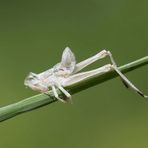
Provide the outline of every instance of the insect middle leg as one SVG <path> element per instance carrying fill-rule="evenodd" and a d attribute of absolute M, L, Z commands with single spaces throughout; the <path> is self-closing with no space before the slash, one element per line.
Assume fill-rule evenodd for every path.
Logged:
<path fill-rule="evenodd" d="M 56 90 L 55 86 L 52 86 L 52 90 L 55 97 L 55 98 L 64 103 L 66 102 L 66 101 L 60 98 Z"/>
<path fill-rule="evenodd" d="M 66 101 L 70 101 L 72 104 L 72 98 L 68 91 L 66 90 L 59 84 L 57 87 L 62 91 L 60 92 L 63 92 L 67 98 L 68 100 Z"/>

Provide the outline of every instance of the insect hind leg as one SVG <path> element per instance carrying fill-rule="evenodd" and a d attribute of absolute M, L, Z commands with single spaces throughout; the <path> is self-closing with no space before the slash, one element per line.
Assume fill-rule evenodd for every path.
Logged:
<path fill-rule="evenodd" d="M 103 50 L 101 51 L 95 55 L 87 59 L 82 61 L 77 64 L 76 65 L 75 69 L 73 73 L 76 73 L 80 71 L 91 64 L 97 61 L 98 60 L 99 60 L 106 57 L 108 54 L 106 50 Z"/>
<path fill-rule="evenodd" d="M 128 80 L 124 74 L 119 70 L 115 61 L 110 51 L 106 51 L 108 52 L 106 53 L 110 58 L 111 61 L 113 65 L 112 64 L 113 69 L 117 72 L 121 79 L 123 83 L 126 87 L 131 89 L 140 95 L 145 98 L 148 98 L 148 96 L 147 96 L 135 86 L 132 82 Z"/>
<path fill-rule="evenodd" d="M 79 73 L 72 75 L 68 77 L 63 81 L 62 86 L 66 87 L 80 82 L 83 81 L 84 81 L 91 78 L 96 77 L 105 73 L 110 72 L 108 71 L 113 70 L 112 65 L 110 64 L 106 64 L 108 65 L 105 65 L 99 68 L 89 71 Z"/>

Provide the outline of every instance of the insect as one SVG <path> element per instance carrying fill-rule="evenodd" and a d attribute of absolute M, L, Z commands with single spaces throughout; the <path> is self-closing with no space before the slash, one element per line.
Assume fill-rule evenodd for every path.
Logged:
<path fill-rule="evenodd" d="M 104 50 L 103 50 L 95 55 L 79 63 L 76 63 L 75 55 L 73 53 L 69 47 L 66 47 L 63 52 L 61 62 L 57 64 L 52 68 L 45 71 L 41 73 L 37 74 L 30 72 L 28 76 L 26 78 L 23 84 L 29 87 L 33 90 L 38 91 L 43 93 L 47 93 L 51 88 L 52 90 L 54 95 L 58 100 L 63 102 L 67 102 L 67 101 L 59 97 L 57 90 L 58 89 L 69 99 L 67 100 L 71 100 L 71 96 L 69 92 L 65 89 L 63 88 L 65 87 L 75 83 L 81 81 L 99 74 L 103 74 L 108 72 L 112 70 L 116 71 L 125 85 L 126 87 L 131 89 L 140 95 L 145 98 L 148 98 L 148 96 L 144 95 L 142 91 L 141 91 L 124 76 L 119 70 L 112 55 L 110 51 Z M 77 73 L 80 71 L 84 68 L 100 59 L 107 57 L 107 55 L 110 59 L 112 64 L 108 64 L 96 69 L 90 71 Z"/>

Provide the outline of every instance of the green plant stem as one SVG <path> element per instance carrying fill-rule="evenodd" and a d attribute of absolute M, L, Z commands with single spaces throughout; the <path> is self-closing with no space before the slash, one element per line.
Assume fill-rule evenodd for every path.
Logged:
<path fill-rule="evenodd" d="M 46 105 L 54 102 L 57 101 L 53 95 L 52 91 L 49 91 L 49 95 L 43 94 L 39 94 L 28 98 L 13 104 L 6 106 L 0 108 L 0 120 L 1 122 L 8 119 L 13 117 L 19 114 L 33 110 Z M 96 85 L 97 85 L 106 81 L 114 78 L 118 76 L 116 72 L 115 74 L 115 71 L 111 71 L 102 75 L 97 75 L 94 77 L 88 78 L 88 79 L 74 84 L 67 87 L 66 88 L 70 93 L 71 95 L 93 86 Z M 148 56 L 147 56 L 145 57 L 144 57 L 135 61 L 122 66 L 118 67 L 121 72 L 126 73 L 138 68 L 147 64 L 148 64 Z M 59 91 L 58 92 L 60 96 L 60 97 L 64 97 Z"/>

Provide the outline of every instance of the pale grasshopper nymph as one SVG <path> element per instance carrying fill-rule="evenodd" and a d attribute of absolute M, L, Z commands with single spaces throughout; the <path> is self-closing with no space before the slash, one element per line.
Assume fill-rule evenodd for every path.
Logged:
<path fill-rule="evenodd" d="M 71 100 L 71 96 L 69 92 L 65 89 L 63 88 L 65 87 L 83 80 L 89 78 L 87 77 L 92 77 L 96 75 L 101 74 L 108 72 L 112 70 L 116 71 L 125 85 L 126 87 L 131 89 L 145 98 L 148 98 L 148 96 L 144 95 L 142 91 L 141 91 L 125 77 L 118 68 L 110 51 L 104 50 L 103 50 L 95 55 L 79 63 L 76 63 L 76 61 L 75 57 L 73 53 L 68 46 L 67 46 L 63 52 L 61 62 L 57 64 L 52 68 L 45 71 L 41 73 L 37 74 L 30 72 L 28 76 L 26 78 L 24 82 L 25 85 L 36 91 L 42 92 L 43 93 L 47 93 L 51 87 L 51 90 L 52 88 L 55 97 L 59 100 L 63 102 L 67 101 L 61 98 L 60 98 L 57 92 L 57 88 L 58 89 L 63 93 L 64 93 L 68 100 Z M 83 72 L 77 73 L 87 66 L 93 63 L 102 58 L 107 57 L 108 55 L 110 59 L 112 64 L 108 64 L 93 70 L 85 72 Z"/>

